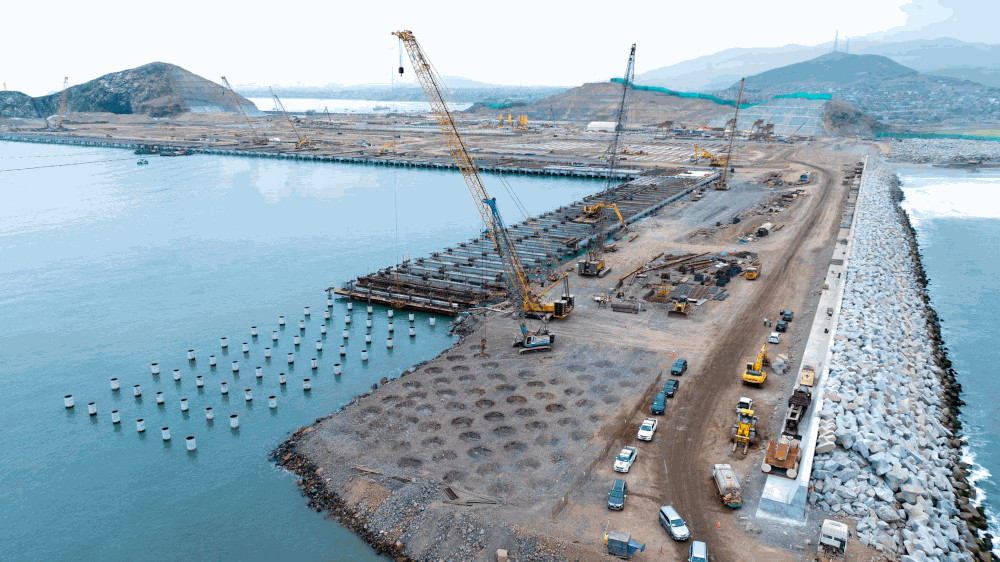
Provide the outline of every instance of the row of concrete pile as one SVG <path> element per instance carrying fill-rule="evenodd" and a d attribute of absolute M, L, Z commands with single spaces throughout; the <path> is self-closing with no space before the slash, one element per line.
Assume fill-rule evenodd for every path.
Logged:
<path fill-rule="evenodd" d="M 975 543 L 956 507 L 956 484 L 953 473 L 959 466 L 959 452 L 953 445 L 953 436 L 941 422 L 943 414 L 941 370 L 935 362 L 934 345 L 926 327 L 927 311 L 910 252 L 906 228 L 892 195 L 893 173 L 884 163 L 871 160 L 862 186 L 855 225 L 855 237 L 848 267 L 843 305 L 833 346 L 829 376 L 820 401 L 821 430 L 809 502 L 833 514 L 858 519 L 858 540 L 891 556 L 909 556 L 911 560 L 971 560 L 967 545 Z"/>
<path fill-rule="evenodd" d="M 1000 162 L 1000 143 L 992 141 L 961 139 L 903 139 L 892 142 L 892 159 L 918 163 L 942 163 L 965 164 L 971 161 Z"/>

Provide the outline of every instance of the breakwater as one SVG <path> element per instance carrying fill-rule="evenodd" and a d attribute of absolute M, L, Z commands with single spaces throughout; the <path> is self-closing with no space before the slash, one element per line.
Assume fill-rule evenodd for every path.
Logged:
<path fill-rule="evenodd" d="M 830 362 L 830 371 L 821 399 L 820 418 L 832 422 L 837 448 L 815 457 L 810 502 L 835 515 L 857 519 L 858 540 L 890 556 L 908 555 L 913 560 L 968 560 L 978 551 L 989 547 L 978 540 L 976 529 L 985 525 L 981 511 L 968 504 L 967 469 L 960 460 L 963 441 L 958 435 L 957 409 L 960 404 L 959 391 L 942 345 L 936 318 L 926 296 L 926 280 L 918 258 L 913 231 L 900 207 L 898 184 L 889 167 L 872 158 L 861 189 L 853 247 L 847 270 L 847 282 Z"/>
<path fill-rule="evenodd" d="M 330 154 L 302 151 L 284 151 L 276 147 L 262 148 L 213 147 L 202 143 L 188 143 L 172 141 L 157 141 L 109 140 L 40 133 L 27 134 L 19 133 L 0 134 L 0 141 L 7 141 L 125 149 L 134 150 L 143 147 L 177 150 L 182 149 L 192 153 L 308 161 L 365 164 L 410 168 L 458 169 L 452 160 L 440 160 L 406 159 L 395 157 L 364 155 Z M 553 165 L 521 166 L 503 165 L 476 161 L 479 172 L 575 177 L 584 178 L 606 178 L 609 170 L 602 167 Z M 639 177 L 641 173 L 637 170 L 616 170 L 613 175 L 618 179 L 627 180 Z"/>

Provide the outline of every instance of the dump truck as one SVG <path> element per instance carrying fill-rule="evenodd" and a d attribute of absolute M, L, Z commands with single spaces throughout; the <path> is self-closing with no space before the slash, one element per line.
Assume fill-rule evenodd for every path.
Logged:
<path fill-rule="evenodd" d="M 745 278 L 748 280 L 754 280 L 758 278 L 761 272 L 762 267 L 760 262 L 754 262 L 747 266 L 744 272 Z"/>
<path fill-rule="evenodd" d="M 768 222 L 763 224 L 757 229 L 756 233 L 758 237 L 762 237 L 767 236 L 773 231 L 774 227 L 773 223 Z"/>
<path fill-rule="evenodd" d="M 645 544 L 640 544 L 632 540 L 630 533 L 625 533 L 613 531 L 607 531 L 604 536 L 604 540 L 608 553 L 623 559 L 630 559 L 636 551 L 644 551 Z"/>
<path fill-rule="evenodd" d="M 712 471 L 712 476 L 719 493 L 721 499 L 724 504 L 731 508 L 737 508 L 741 506 L 743 501 L 740 491 L 740 486 L 735 472 L 729 464 L 714 464 Z"/>
<path fill-rule="evenodd" d="M 843 523 L 825 518 L 822 525 L 818 545 L 818 553 L 822 561 L 845 560 L 846 556 L 846 546 L 849 535 L 849 527 Z"/>

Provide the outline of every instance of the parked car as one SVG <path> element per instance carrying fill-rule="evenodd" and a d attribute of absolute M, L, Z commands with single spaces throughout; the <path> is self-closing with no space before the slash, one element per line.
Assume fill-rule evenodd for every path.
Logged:
<path fill-rule="evenodd" d="M 794 311 L 788 310 L 784 310 L 782 311 L 781 312 L 781 319 L 787 322 L 791 322 L 793 319 L 794 315 Z"/>
<path fill-rule="evenodd" d="M 675 379 L 669 379 L 664 385 L 661 392 L 668 397 L 673 397 L 679 387 L 679 381 Z"/>
<path fill-rule="evenodd" d="M 650 413 L 654 415 L 660 415 L 664 414 L 665 410 L 666 400 L 666 395 L 661 392 L 656 395 L 650 407 Z"/>
<path fill-rule="evenodd" d="M 768 339 L 768 343 L 775 344 L 779 344 L 780 342 L 780 333 L 776 331 L 770 333 L 770 335 Z"/>
<path fill-rule="evenodd" d="M 677 376 L 683 375 L 683 373 L 687 370 L 688 364 L 687 360 L 683 358 L 678 358 L 674 363 L 671 369 L 671 374 Z"/>
<path fill-rule="evenodd" d="M 701 541 L 693 541 L 689 549 L 688 562 L 708 562 L 707 545 Z"/>
<path fill-rule="evenodd" d="M 684 521 L 672 506 L 669 505 L 660 507 L 659 516 L 660 523 L 674 541 L 687 541 L 690 537 L 690 533 Z"/>
<path fill-rule="evenodd" d="M 637 439 L 645 441 L 651 441 L 656 430 L 657 426 L 657 420 L 652 418 L 646 418 L 641 424 L 638 432 Z"/>
<path fill-rule="evenodd" d="M 787 330 L 788 323 L 786 321 L 782 320 L 783 321 L 779 321 L 776 325 L 776 331 L 779 332 L 786 332 Z"/>
<path fill-rule="evenodd" d="M 608 495 L 608 508 L 614 510 L 622 510 L 624 507 L 625 501 L 627 497 L 627 482 L 623 479 L 615 479 L 612 486 L 611 490 Z"/>
<path fill-rule="evenodd" d="M 630 446 L 626 446 L 621 450 L 614 463 L 614 469 L 616 472 L 627 473 L 634 462 L 637 455 L 637 448 Z"/>

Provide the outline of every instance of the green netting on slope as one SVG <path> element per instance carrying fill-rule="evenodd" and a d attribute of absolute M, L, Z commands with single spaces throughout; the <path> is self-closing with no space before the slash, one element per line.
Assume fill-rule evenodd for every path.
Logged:
<path fill-rule="evenodd" d="M 688 98 L 701 99 L 733 107 L 737 106 L 735 100 L 728 100 L 720 98 L 715 95 L 691 92 L 681 92 L 662 87 L 637 85 L 633 83 L 629 85 L 635 90 L 655 92 L 682 98 Z M 804 92 L 798 92 L 789 94 L 782 94 L 774 96 L 768 100 L 753 103 L 745 102 L 740 103 L 742 108 L 750 107 L 778 99 L 832 100 L 831 94 L 816 94 Z M 611 82 L 622 83 L 625 81 L 620 78 L 612 78 Z"/>

